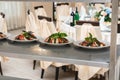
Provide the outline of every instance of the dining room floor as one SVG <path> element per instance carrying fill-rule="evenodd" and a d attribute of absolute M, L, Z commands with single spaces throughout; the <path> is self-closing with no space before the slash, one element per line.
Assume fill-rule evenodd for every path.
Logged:
<path fill-rule="evenodd" d="M 2 62 L 2 64 L 3 72 L 4 76 L 9 76 L 13 77 L 22 78 L 33 80 L 56 80 L 54 79 L 55 77 L 55 67 L 52 66 L 48 68 L 45 72 L 44 77 L 43 79 L 40 78 L 41 72 L 41 68 L 39 66 L 39 61 L 37 61 L 37 64 L 35 70 L 33 70 L 33 60 L 24 59 L 14 58 L 8 58 L 10 59 L 6 62 Z M 65 72 L 61 69 L 60 68 L 59 80 L 75 80 L 75 76 L 73 75 L 75 75 L 73 71 L 69 71 Z M 103 79 L 97 79 L 97 77 L 95 78 L 89 79 L 92 80 L 105 80 Z"/>
<path fill-rule="evenodd" d="M 39 60 L 37 63 L 36 68 L 37 69 L 33 70 L 33 60 L 22 59 L 14 58 L 9 58 L 9 61 L 2 63 L 3 72 L 4 76 L 10 76 L 15 77 L 28 79 L 35 80 L 54 80 L 55 76 L 55 67 L 50 67 L 45 71 L 44 78 L 42 79 L 40 78 L 41 72 L 41 68 L 39 66 Z M 63 72 L 63 70 L 60 70 L 59 80 L 74 80 L 74 72 Z"/>
<path fill-rule="evenodd" d="M 44 78 L 42 79 L 40 78 L 41 72 L 41 68 L 39 66 L 39 62 L 38 60 L 36 68 L 37 69 L 33 70 L 33 60 L 23 59 L 13 58 L 9 58 L 9 61 L 5 62 L 2 62 L 2 64 L 3 72 L 4 76 L 10 76 L 14 77 L 23 78 L 34 80 L 56 80 L 54 79 L 55 77 L 55 67 L 50 67 L 45 71 Z M 62 69 L 60 69 L 59 80 L 75 80 L 74 78 L 75 76 L 73 75 L 75 75 L 73 71 L 64 72 Z M 24 29 L 18 29 L 20 30 L 10 31 L 10 33 L 12 33 L 16 34 L 22 32 L 20 31 Z M 90 80 L 103 80 L 105 79 L 101 79 L 93 78 Z"/>

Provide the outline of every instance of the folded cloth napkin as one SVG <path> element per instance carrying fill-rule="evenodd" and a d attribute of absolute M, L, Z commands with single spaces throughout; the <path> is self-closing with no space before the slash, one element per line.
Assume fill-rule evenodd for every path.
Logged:
<path fill-rule="evenodd" d="M 37 30 L 38 26 L 36 22 L 35 18 L 32 12 L 28 12 L 30 13 L 27 15 L 26 23 L 25 25 L 26 27 L 26 31 L 30 31 L 34 32 L 35 35 L 38 35 L 38 31 Z"/>
<path fill-rule="evenodd" d="M 4 19 L 3 15 L 0 15 L 0 32 L 5 33 L 3 34 L 7 34 L 7 26 L 5 18 Z"/>
<path fill-rule="evenodd" d="M 91 66 L 79 65 L 75 65 L 76 69 L 78 72 L 78 77 L 82 80 L 88 80 L 96 74 L 100 74 L 104 75 L 105 72 L 109 70 L 107 68 L 95 67 Z"/>
<path fill-rule="evenodd" d="M 95 37 L 100 40 L 101 40 L 101 35 L 100 37 L 101 33 L 100 31 L 98 32 L 96 32 L 94 26 L 90 25 L 92 24 L 86 24 L 86 23 L 81 26 L 81 27 L 80 40 L 84 40 L 86 36 L 87 37 L 89 34 L 90 32 L 93 36 L 94 37 Z M 98 35 L 99 35 L 99 36 L 98 37 Z"/>

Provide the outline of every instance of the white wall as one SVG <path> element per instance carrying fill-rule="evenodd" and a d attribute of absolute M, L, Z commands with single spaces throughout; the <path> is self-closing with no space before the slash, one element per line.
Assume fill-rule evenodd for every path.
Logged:
<path fill-rule="evenodd" d="M 53 3 L 51 2 L 27 2 L 27 9 L 31 9 L 34 13 L 34 8 L 35 6 L 39 6 L 43 5 L 44 8 L 49 18 L 50 16 L 52 19 L 53 15 Z"/>
<path fill-rule="evenodd" d="M 16 1 L 18 2 L 15 2 L 11 1 L 13 2 L 7 1 L 0 1 L 0 12 L 3 12 L 5 15 L 5 17 L 7 21 L 8 30 L 14 29 L 17 28 L 23 27 L 25 23 L 25 3 L 24 2 L 20 2 Z"/>

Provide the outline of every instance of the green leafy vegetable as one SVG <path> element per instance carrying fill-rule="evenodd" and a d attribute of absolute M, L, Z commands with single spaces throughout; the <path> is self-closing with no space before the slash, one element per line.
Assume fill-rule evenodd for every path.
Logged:
<path fill-rule="evenodd" d="M 59 33 L 55 33 L 50 36 L 50 38 L 54 38 L 54 39 L 67 37 L 67 34 L 66 33 L 62 33 L 58 32 Z"/>
<path fill-rule="evenodd" d="M 94 39 L 91 33 L 89 33 L 89 37 L 86 37 L 85 40 L 86 41 L 90 43 L 96 42 L 100 43 L 99 42 L 97 39 L 97 38 L 94 37 Z"/>

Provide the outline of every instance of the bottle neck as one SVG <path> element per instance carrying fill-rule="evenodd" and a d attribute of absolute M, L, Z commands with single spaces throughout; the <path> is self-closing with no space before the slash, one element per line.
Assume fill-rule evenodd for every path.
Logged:
<path fill-rule="evenodd" d="M 78 13 L 78 8 L 76 6 L 76 11 L 74 12 Z"/>

